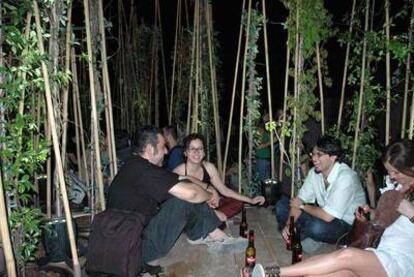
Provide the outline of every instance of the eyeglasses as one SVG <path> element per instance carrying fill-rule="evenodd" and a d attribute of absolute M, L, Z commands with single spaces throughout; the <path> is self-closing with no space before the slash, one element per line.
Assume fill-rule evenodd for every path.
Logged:
<path fill-rule="evenodd" d="M 329 155 L 326 153 L 321 152 L 317 152 L 315 153 L 311 152 L 310 154 L 309 152 L 309 155 L 311 158 L 314 157 L 318 159 L 325 155 Z"/>
<path fill-rule="evenodd" d="M 202 147 L 198 148 L 188 148 L 187 150 L 188 152 L 193 154 L 199 152 L 204 152 L 204 148 Z"/>

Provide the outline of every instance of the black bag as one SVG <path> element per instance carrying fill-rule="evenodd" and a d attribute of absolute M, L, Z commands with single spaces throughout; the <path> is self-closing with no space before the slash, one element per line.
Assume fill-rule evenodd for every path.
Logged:
<path fill-rule="evenodd" d="M 144 226 L 145 218 L 143 215 L 134 212 L 117 210 L 106 210 L 96 215 L 92 223 L 88 246 L 87 261 L 87 266 L 86 268 L 88 273 L 102 273 L 111 274 L 124 277 L 136 277 L 140 269 L 141 263 L 141 234 Z"/>

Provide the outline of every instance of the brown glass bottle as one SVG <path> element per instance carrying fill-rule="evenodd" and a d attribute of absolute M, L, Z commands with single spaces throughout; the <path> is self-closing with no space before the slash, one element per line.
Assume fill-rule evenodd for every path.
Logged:
<path fill-rule="evenodd" d="M 248 232 L 248 226 L 246 216 L 246 211 L 244 206 L 243 204 L 242 211 L 242 219 L 240 225 L 239 235 L 242 237 L 247 238 Z"/>
<path fill-rule="evenodd" d="M 303 257 L 301 241 L 299 228 L 296 228 L 296 232 L 295 232 L 293 237 L 292 238 L 292 264 L 302 261 Z"/>
<path fill-rule="evenodd" d="M 256 261 L 256 253 L 255 244 L 254 246 L 255 239 L 254 230 L 250 230 L 249 233 L 249 242 L 245 252 L 245 267 L 247 267 L 253 269 L 255 265 Z"/>
<path fill-rule="evenodd" d="M 292 241 L 294 237 L 295 232 L 294 217 L 292 216 L 290 216 L 289 224 L 288 228 L 289 232 L 288 238 L 286 242 L 286 248 L 287 250 L 291 250 L 292 248 Z"/>

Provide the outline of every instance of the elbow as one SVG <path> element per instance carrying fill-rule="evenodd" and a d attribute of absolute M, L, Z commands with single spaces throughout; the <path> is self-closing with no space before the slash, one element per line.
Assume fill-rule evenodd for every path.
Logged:
<path fill-rule="evenodd" d="M 189 193 L 187 200 L 188 201 L 192 203 L 202 203 L 208 200 L 211 194 L 203 191 L 193 191 Z"/>

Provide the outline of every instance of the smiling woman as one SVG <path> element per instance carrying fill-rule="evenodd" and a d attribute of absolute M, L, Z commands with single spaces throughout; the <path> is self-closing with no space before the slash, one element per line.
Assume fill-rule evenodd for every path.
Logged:
<path fill-rule="evenodd" d="M 251 198 L 238 193 L 225 186 L 221 179 L 217 169 L 214 164 L 204 161 L 205 155 L 204 149 L 205 147 L 204 136 L 197 134 L 191 134 L 184 139 L 184 154 L 186 158 L 186 162 L 178 166 L 174 171 L 175 172 L 180 175 L 190 176 L 197 179 L 203 183 L 207 184 L 207 188 L 211 186 L 220 193 L 220 194 L 228 199 L 233 200 L 236 206 L 240 208 L 235 211 L 240 210 L 243 202 L 249 203 L 255 205 L 257 204 L 262 205 L 264 202 L 264 196 L 258 196 Z M 225 221 L 235 213 L 223 213 L 220 209 L 220 205 L 221 203 L 217 192 L 215 198 L 210 204 L 211 207 L 216 209 L 215 212 L 221 221 Z"/>

